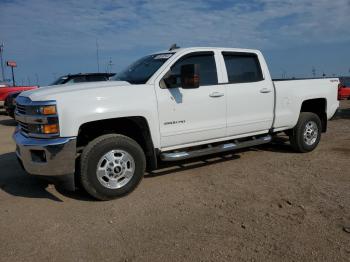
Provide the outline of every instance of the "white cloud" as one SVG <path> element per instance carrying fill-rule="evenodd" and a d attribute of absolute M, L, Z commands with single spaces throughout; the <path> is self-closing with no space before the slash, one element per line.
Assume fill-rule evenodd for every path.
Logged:
<path fill-rule="evenodd" d="M 129 1 L 87 0 L 82 1 L 62 0 L 58 1 L 50 0 L 16 0 L 10 1 L 2 0 L 0 4 L 0 41 L 5 41 L 7 53 L 24 66 L 17 68 L 27 75 L 39 72 L 51 79 L 54 72 L 64 73 L 95 70 L 95 39 L 98 38 L 101 54 L 106 61 L 112 55 L 118 57 L 116 64 L 117 68 L 140 55 L 166 48 L 175 42 L 181 46 L 225 46 L 255 48 L 268 50 L 283 49 L 299 46 L 350 42 L 350 0 L 251 0 L 224 1 L 214 0 L 154 0 L 133 0 Z"/>
<path fill-rule="evenodd" d="M 170 0 L 156 1 L 100 1 L 86 0 L 81 2 L 73 1 L 40 1 L 14 1 L 0 4 L 2 11 L 0 27 L 2 38 L 9 41 L 19 49 L 25 51 L 26 47 L 30 46 L 35 49 L 54 53 L 59 51 L 72 52 L 76 49 L 82 50 L 89 49 L 94 45 L 95 37 L 100 39 L 101 48 L 109 50 L 131 49 L 141 47 L 158 48 L 176 42 L 182 45 L 208 45 L 262 47 L 267 48 L 282 45 L 295 45 L 310 42 L 329 42 L 350 41 L 349 21 L 350 5 L 349 0 L 339 0 L 333 1 L 321 0 L 315 1 L 293 0 L 280 1 L 274 0 L 263 0 L 252 2 L 245 1 L 236 3 L 236 1 L 229 2 L 213 1 L 198 0 L 188 1 L 183 0 L 177 1 Z M 258 8 L 251 8 L 254 4 Z"/>

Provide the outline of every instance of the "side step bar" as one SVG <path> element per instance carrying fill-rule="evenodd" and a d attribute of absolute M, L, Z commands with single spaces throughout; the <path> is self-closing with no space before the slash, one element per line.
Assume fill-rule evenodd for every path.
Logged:
<path fill-rule="evenodd" d="M 212 154 L 229 151 L 233 150 L 238 149 L 254 146 L 271 142 L 272 138 L 270 135 L 260 137 L 256 138 L 252 138 L 251 140 L 240 142 L 221 144 L 222 145 L 213 146 L 196 150 L 189 151 L 167 152 L 161 153 L 160 158 L 164 161 L 175 161 L 207 155 Z"/>

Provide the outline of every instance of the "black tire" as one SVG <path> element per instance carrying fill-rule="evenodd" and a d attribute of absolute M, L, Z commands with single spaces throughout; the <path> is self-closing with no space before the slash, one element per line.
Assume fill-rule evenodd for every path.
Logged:
<path fill-rule="evenodd" d="M 15 118 L 14 114 L 14 110 L 12 110 L 8 112 L 8 115 L 12 118 L 14 119 Z"/>
<path fill-rule="evenodd" d="M 289 133 L 290 142 L 293 149 L 298 152 L 303 153 L 309 152 L 315 149 L 317 146 L 321 138 L 322 127 L 320 118 L 315 113 L 307 112 L 301 112 L 296 126 Z M 314 142 L 309 141 L 309 144 L 305 141 L 304 136 L 304 132 L 306 128 L 306 125 L 311 122 L 315 123 L 317 127 L 317 136 Z"/>
<path fill-rule="evenodd" d="M 93 197 L 100 200 L 111 200 L 125 195 L 133 191 L 138 185 L 142 179 L 145 171 L 146 162 L 144 152 L 138 143 L 129 137 L 117 134 L 107 134 L 99 137 L 90 142 L 84 149 L 81 156 L 80 167 L 80 173 L 81 183 L 84 189 Z M 130 181 L 128 181 L 123 187 L 111 189 L 105 186 L 101 183 L 97 177 L 97 166 L 102 157 L 112 150 L 122 150 L 128 153 L 133 158 L 135 165 L 133 174 Z"/>

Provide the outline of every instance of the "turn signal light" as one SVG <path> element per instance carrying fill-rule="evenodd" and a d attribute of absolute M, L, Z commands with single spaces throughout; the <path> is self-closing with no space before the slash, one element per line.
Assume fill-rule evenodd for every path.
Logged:
<path fill-rule="evenodd" d="M 49 105 L 51 106 L 46 106 L 42 107 L 42 114 L 45 115 L 53 115 L 57 113 L 56 106 L 54 105 Z"/>
<path fill-rule="evenodd" d="M 42 130 L 44 134 L 55 134 L 59 132 L 59 128 L 58 124 L 47 124 L 49 125 L 44 125 L 42 126 Z"/>

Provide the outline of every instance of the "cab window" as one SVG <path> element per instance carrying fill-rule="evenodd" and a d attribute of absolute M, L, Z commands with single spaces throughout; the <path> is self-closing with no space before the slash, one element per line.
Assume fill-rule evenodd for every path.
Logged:
<path fill-rule="evenodd" d="M 216 85 L 218 82 L 217 72 L 215 60 L 213 52 L 201 52 L 199 53 L 194 53 L 186 55 L 178 60 L 171 68 L 171 75 L 176 76 L 176 83 L 171 87 L 181 87 L 181 66 L 188 64 L 198 64 L 199 66 L 200 86 Z"/>
<path fill-rule="evenodd" d="M 240 53 L 222 52 L 226 67 L 228 78 L 229 83 L 242 83 L 257 82 L 263 80 L 262 72 L 258 58 L 256 54 L 248 53 Z"/>

